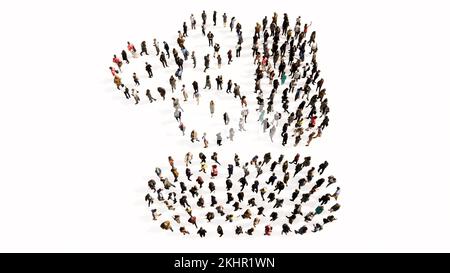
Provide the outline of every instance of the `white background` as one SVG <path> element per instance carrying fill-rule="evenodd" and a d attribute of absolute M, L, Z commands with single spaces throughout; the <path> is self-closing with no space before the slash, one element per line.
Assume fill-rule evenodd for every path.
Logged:
<path fill-rule="evenodd" d="M 166 1 L 157 4 L 153 1 L 16 1 L 0 4 L 1 41 L 0 158 L 0 251 L 113 252 L 190 252 L 247 251 L 251 252 L 446 251 L 450 251 L 450 189 L 447 169 L 450 133 L 448 120 L 450 95 L 447 82 L 449 57 L 448 6 L 445 1 Z M 155 37 L 172 37 L 191 13 L 195 13 L 199 22 L 203 8 L 211 13 L 213 9 L 235 16 L 250 31 L 256 21 L 276 10 L 280 13 L 288 11 L 292 17 L 300 14 L 318 33 L 320 64 L 329 90 L 332 120 L 320 144 L 320 156 L 330 161 L 343 189 L 342 198 L 343 207 L 337 222 L 322 232 L 304 237 L 263 237 L 215 240 L 201 240 L 197 237 L 163 236 L 154 226 L 143 201 L 148 173 L 153 173 L 153 165 L 144 163 L 150 157 L 164 159 L 175 147 L 165 147 L 158 142 L 165 131 L 157 132 L 147 124 L 149 111 L 128 103 L 114 91 L 108 69 L 112 57 L 129 39 L 137 45 L 145 38 L 148 42 Z"/>

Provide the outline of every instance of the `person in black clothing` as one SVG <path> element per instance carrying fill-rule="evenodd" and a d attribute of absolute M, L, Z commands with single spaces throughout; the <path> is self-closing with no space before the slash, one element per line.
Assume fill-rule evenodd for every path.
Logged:
<path fill-rule="evenodd" d="M 195 80 L 192 84 L 194 91 L 197 92 L 199 91 L 198 84 Z"/>
<path fill-rule="evenodd" d="M 319 127 L 322 131 L 325 127 L 327 127 L 329 123 L 329 119 L 328 116 L 325 116 L 325 117 L 319 126 Z"/>
<path fill-rule="evenodd" d="M 168 44 L 164 41 L 163 44 L 164 44 L 164 48 L 166 52 L 168 58 L 170 59 L 170 49 Z"/>
<path fill-rule="evenodd" d="M 255 180 L 255 181 L 252 185 L 252 192 L 258 193 L 259 189 L 259 181 Z"/>
<path fill-rule="evenodd" d="M 184 37 L 188 37 L 187 31 L 188 29 L 186 22 L 183 22 L 183 35 Z"/>
<path fill-rule="evenodd" d="M 168 67 L 167 61 L 164 54 L 160 54 L 160 60 L 164 68 L 167 67 Z"/>
<path fill-rule="evenodd" d="M 327 167 L 328 166 L 328 162 L 326 161 L 323 162 L 323 163 L 319 165 L 318 172 L 322 175 L 324 171 Z"/>
<path fill-rule="evenodd" d="M 278 217 L 278 213 L 277 212 L 273 212 L 268 216 L 271 218 L 270 221 L 275 221 Z"/>
<path fill-rule="evenodd" d="M 145 201 L 148 201 L 148 207 L 150 207 L 150 206 L 154 201 L 152 197 L 151 198 L 150 194 L 147 194 L 145 197 Z"/>
<path fill-rule="evenodd" d="M 145 68 L 149 75 L 149 78 L 152 78 L 153 76 L 152 67 L 147 61 L 145 64 Z"/>
<path fill-rule="evenodd" d="M 206 155 L 204 153 L 200 152 L 199 154 L 199 158 L 201 161 L 201 163 L 206 163 Z"/>
<path fill-rule="evenodd" d="M 219 225 L 217 228 L 217 232 L 219 235 L 219 237 L 222 237 L 224 233 L 222 227 Z"/>
<path fill-rule="evenodd" d="M 218 75 L 220 76 L 217 76 L 216 81 L 217 86 L 217 90 L 222 90 L 222 88 L 223 80 L 222 75 Z"/>
<path fill-rule="evenodd" d="M 203 21 L 203 25 L 207 24 L 206 23 L 207 16 L 205 11 L 203 10 L 202 14 L 201 15 Z"/>
<path fill-rule="evenodd" d="M 302 235 L 306 233 L 308 229 L 306 226 L 302 226 L 299 230 L 295 230 L 295 234 L 299 234 Z"/>
<path fill-rule="evenodd" d="M 200 237 L 205 237 L 205 236 L 207 232 L 205 229 L 202 228 L 204 227 L 200 227 L 200 228 L 197 233 L 198 233 Z"/>
<path fill-rule="evenodd" d="M 331 198 L 331 194 L 327 193 L 329 194 L 326 194 L 319 198 L 320 205 L 324 205 L 328 203 L 329 202 Z"/>
<path fill-rule="evenodd" d="M 141 46 L 141 50 L 140 55 L 142 56 L 144 52 L 146 55 L 149 55 L 147 51 L 146 41 L 142 41 Z"/>
<path fill-rule="evenodd" d="M 121 55 L 123 60 L 128 64 L 130 63 L 128 59 L 127 54 L 125 50 L 122 50 Z"/>
<path fill-rule="evenodd" d="M 209 54 L 207 54 L 204 58 L 204 63 L 205 67 L 204 71 L 205 73 L 208 68 L 209 68 L 210 62 Z"/>
<path fill-rule="evenodd" d="M 137 73 L 133 73 L 133 79 L 137 87 L 138 85 L 139 87 L 140 83 L 139 80 L 136 74 Z"/>
<path fill-rule="evenodd" d="M 146 95 L 149 99 L 151 104 L 153 101 L 156 101 L 156 99 L 152 97 L 151 93 L 149 89 L 147 89 L 146 91 Z"/>
<path fill-rule="evenodd" d="M 231 93 L 231 89 L 233 84 L 231 79 L 227 82 L 227 86 L 226 93 Z"/>
<path fill-rule="evenodd" d="M 231 180 L 229 179 L 227 179 L 226 182 L 226 190 L 229 191 L 230 191 L 231 187 L 232 189 L 233 184 Z"/>
<path fill-rule="evenodd" d="M 298 196 L 299 195 L 299 191 L 300 190 L 296 189 L 295 190 L 292 194 L 292 199 L 291 197 L 290 201 L 294 201 Z"/>
<path fill-rule="evenodd" d="M 217 201 L 215 196 L 211 195 L 211 205 L 209 206 L 214 207 L 217 203 Z"/>
<path fill-rule="evenodd" d="M 241 184 L 241 190 L 242 192 L 247 184 L 248 186 L 248 183 L 245 177 L 243 177 L 239 179 L 239 181 Z"/>
<path fill-rule="evenodd" d="M 190 182 L 191 180 L 191 176 L 193 175 L 191 170 L 189 169 L 191 168 L 186 168 L 185 172 L 186 176 L 187 177 Z"/>
<path fill-rule="evenodd" d="M 241 55 L 242 46 L 239 44 L 236 46 L 236 57 L 240 57 Z"/>
<path fill-rule="evenodd" d="M 207 35 L 208 40 L 209 44 L 207 45 L 212 46 L 213 46 L 213 41 L 214 35 L 210 30 Z"/>
<path fill-rule="evenodd" d="M 130 97 L 129 91 L 128 87 L 125 87 L 124 92 L 126 98 L 129 99 Z M 122 87 L 124 87 L 123 85 Z"/>
<path fill-rule="evenodd" d="M 228 164 L 228 169 L 227 167 L 228 172 L 228 176 L 227 179 L 228 179 L 232 176 L 233 172 L 234 166 L 233 164 Z"/>

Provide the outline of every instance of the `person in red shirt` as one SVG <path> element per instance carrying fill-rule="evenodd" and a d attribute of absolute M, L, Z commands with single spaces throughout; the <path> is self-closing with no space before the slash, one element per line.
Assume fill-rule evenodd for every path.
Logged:
<path fill-rule="evenodd" d="M 109 67 L 110 70 L 114 78 L 116 75 L 119 71 L 118 71 L 112 67 Z"/>
<path fill-rule="evenodd" d="M 315 116 L 312 116 L 308 127 L 310 127 L 307 129 L 311 129 L 315 127 L 316 123 L 317 116 L 313 115 Z"/>
<path fill-rule="evenodd" d="M 132 54 L 133 58 L 137 58 L 138 56 L 135 46 L 132 43 L 128 42 L 127 43 L 127 47 L 128 51 Z"/>
<path fill-rule="evenodd" d="M 130 51 L 132 53 L 136 51 L 136 50 L 133 44 L 129 42 L 127 42 L 127 47 L 128 51 Z"/>
<path fill-rule="evenodd" d="M 120 72 L 121 72 L 122 61 L 115 55 L 114 54 L 113 61 L 116 65 L 117 65 Z"/>

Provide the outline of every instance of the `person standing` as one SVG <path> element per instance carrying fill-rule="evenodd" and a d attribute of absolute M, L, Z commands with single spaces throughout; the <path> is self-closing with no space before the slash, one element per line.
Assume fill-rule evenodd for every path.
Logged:
<path fill-rule="evenodd" d="M 184 101 L 187 101 L 188 97 L 188 93 L 187 92 L 184 84 L 183 83 L 182 88 L 181 90 L 183 95 Z"/>
<path fill-rule="evenodd" d="M 274 124 L 270 129 L 269 133 L 271 141 L 273 142 L 273 138 L 275 134 L 276 130 L 276 126 Z"/>
<path fill-rule="evenodd" d="M 227 21 L 227 15 L 225 12 L 222 16 L 223 20 L 223 26 L 226 27 Z"/>
<path fill-rule="evenodd" d="M 217 86 L 217 90 L 222 90 L 222 84 L 223 82 L 222 75 L 218 75 L 220 76 L 217 76 L 216 81 Z"/>
<path fill-rule="evenodd" d="M 192 13 L 190 17 L 191 25 L 191 30 L 196 29 L 196 22 L 195 18 L 193 14 Z"/>
<path fill-rule="evenodd" d="M 217 140 L 217 145 L 220 146 L 222 145 L 222 140 L 223 140 L 220 132 L 216 134 Z"/>
<path fill-rule="evenodd" d="M 164 68 L 168 67 L 167 61 L 165 57 L 165 54 L 160 54 L 160 60 Z"/>
<path fill-rule="evenodd" d="M 235 132 L 234 128 L 230 128 L 229 131 L 229 136 L 227 138 L 231 140 L 229 141 L 234 141 L 234 138 Z"/>
<path fill-rule="evenodd" d="M 196 68 L 196 60 L 195 51 L 192 51 L 191 56 L 191 58 L 193 62 L 193 68 Z"/>
<path fill-rule="evenodd" d="M 244 119 L 242 116 L 239 121 L 239 131 L 246 131 L 245 127 L 244 129 L 244 122 L 245 124 Z"/>
<path fill-rule="evenodd" d="M 232 50 L 230 49 L 227 53 L 228 61 L 228 63 L 229 65 L 232 61 Z"/>
<path fill-rule="evenodd" d="M 219 225 L 217 228 L 217 232 L 219 235 L 219 237 L 222 237 L 224 235 L 223 228 Z"/>
<path fill-rule="evenodd" d="M 331 197 L 332 197 L 337 201 L 340 194 L 340 187 L 337 187 L 337 188 L 334 194 L 331 195 Z"/>
<path fill-rule="evenodd" d="M 121 79 L 119 75 L 116 74 L 114 77 L 114 84 L 116 84 L 117 89 L 120 90 L 120 88 L 122 85 Z"/>
<path fill-rule="evenodd" d="M 132 96 L 133 96 L 135 100 L 135 104 L 138 104 L 140 100 L 139 95 L 138 96 L 139 91 L 134 89 L 132 89 Z"/>
<path fill-rule="evenodd" d="M 190 135 L 191 139 L 191 141 L 193 144 L 195 140 L 196 141 L 199 142 L 200 140 L 198 139 L 198 135 L 196 131 L 194 130 L 192 130 Z"/>
<path fill-rule="evenodd" d="M 174 116 L 177 122 L 181 122 L 181 112 L 177 107 L 174 111 Z"/>
<path fill-rule="evenodd" d="M 206 25 L 204 24 L 202 24 L 201 28 L 203 36 L 206 36 Z"/>
<path fill-rule="evenodd" d="M 304 146 L 309 146 L 311 142 L 314 138 L 315 134 L 315 132 L 313 132 L 308 135 L 308 140 L 306 145 Z"/>
<path fill-rule="evenodd" d="M 213 48 L 214 48 L 214 52 L 213 56 L 215 59 L 218 54 L 219 56 L 220 45 L 217 43 L 216 43 Z"/>
<path fill-rule="evenodd" d="M 323 130 L 324 128 L 328 126 L 329 120 L 328 116 L 325 116 L 325 117 L 319 126 L 319 129 Z"/>
<path fill-rule="evenodd" d="M 203 142 L 204 144 L 204 148 L 208 148 L 209 144 L 209 142 L 206 137 L 206 133 L 204 133 L 202 137 Z"/>
<path fill-rule="evenodd" d="M 147 61 L 145 64 L 145 69 L 148 73 L 149 74 L 149 78 L 152 78 L 153 76 L 152 67 Z"/>
<path fill-rule="evenodd" d="M 164 88 L 160 87 L 158 87 L 157 90 L 160 95 L 163 99 L 164 100 L 165 100 L 166 90 Z"/>
<path fill-rule="evenodd" d="M 210 62 L 210 58 L 208 53 L 204 58 L 204 65 L 205 67 L 204 72 L 207 72 L 205 71 L 209 68 Z"/>
<path fill-rule="evenodd" d="M 247 123 L 247 118 L 249 113 L 248 108 L 246 108 L 241 111 L 241 115 L 244 119 L 244 122 Z"/>
<path fill-rule="evenodd" d="M 128 42 L 127 43 L 127 47 L 128 51 L 132 54 L 133 58 L 137 58 L 138 56 L 136 52 L 136 48 L 135 47 L 132 43 Z"/>
<path fill-rule="evenodd" d="M 146 91 L 146 95 L 149 99 L 151 104 L 153 101 L 156 101 L 156 99 L 152 97 L 150 90 L 151 89 L 147 89 Z"/>
<path fill-rule="evenodd" d="M 233 92 L 234 94 L 234 98 L 235 98 L 239 97 L 241 100 L 240 87 L 237 83 L 234 83 L 234 88 Z"/>
<path fill-rule="evenodd" d="M 130 98 L 129 90 L 128 87 L 125 87 L 124 90 L 125 97 L 128 99 Z"/>
<path fill-rule="evenodd" d="M 207 75 L 206 74 L 205 85 L 203 89 L 207 89 L 205 88 L 211 89 L 211 82 L 210 77 L 211 76 Z"/>
<path fill-rule="evenodd" d="M 173 105 L 174 109 L 178 109 L 182 111 L 184 111 L 181 106 L 179 102 L 179 99 L 177 98 L 172 97 Z"/>
<path fill-rule="evenodd" d="M 227 112 L 226 111 L 223 115 L 223 117 L 225 125 L 228 125 L 230 121 L 230 120 L 229 116 Z"/>
<path fill-rule="evenodd" d="M 137 73 L 133 73 L 133 78 L 134 82 L 136 85 L 137 86 L 141 85 L 140 84 L 139 80 L 136 74 Z"/>
<path fill-rule="evenodd" d="M 222 59 L 220 53 L 217 57 L 218 68 L 220 69 L 222 64 Z"/>
<path fill-rule="evenodd" d="M 288 134 L 287 132 L 283 132 L 282 135 L 282 146 L 285 146 L 287 144 L 288 138 Z"/>
<path fill-rule="evenodd" d="M 215 104 L 213 100 L 211 100 L 210 103 L 210 110 L 211 116 L 212 118 L 215 110 Z"/>
<path fill-rule="evenodd" d="M 233 84 L 231 79 L 227 82 L 227 86 L 226 93 L 231 93 L 231 89 Z"/>
<path fill-rule="evenodd" d="M 116 55 L 114 55 L 113 60 L 113 62 L 117 65 L 120 72 L 121 72 L 121 68 L 123 63 L 122 62 Z"/>
<path fill-rule="evenodd" d="M 183 35 L 184 37 L 188 37 L 187 30 L 188 32 L 188 28 L 186 22 L 183 22 Z"/>
<path fill-rule="evenodd" d="M 125 50 L 122 50 L 121 54 L 123 61 L 124 61 L 128 64 L 130 63 L 128 59 L 128 58 L 127 54 Z"/>
<path fill-rule="evenodd" d="M 210 30 L 207 35 L 208 41 L 209 42 L 208 46 L 213 46 L 213 41 L 214 35 Z"/>
<path fill-rule="evenodd" d="M 230 23 L 229 27 L 230 25 L 230 31 L 232 32 L 234 28 L 236 19 L 234 18 L 236 17 L 232 17 Z"/>
<path fill-rule="evenodd" d="M 146 41 L 142 41 L 141 44 L 141 50 L 140 55 L 142 56 L 144 52 L 146 55 L 149 55 L 147 51 L 147 48 Z"/>
<path fill-rule="evenodd" d="M 325 161 L 319 165 L 318 171 L 321 176 L 327 167 L 329 163 L 326 161 Z"/>
<path fill-rule="evenodd" d="M 168 44 L 164 41 L 163 40 L 164 49 L 166 52 L 168 59 L 170 59 L 170 49 Z"/>
<path fill-rule="evenodd" d="M 258 120 L 258 121 L 262 123 L 264 121 L 265 111 L 263 108 L 260 112 L 260 114 Z"/>
<path fill-rule="evenodd" d="M 236 57 L 240 57 L 242 48 L 241 44 L 237 44 L 236 49 Z"/>
<path fill-rule="evenodd" d="M 283 71 L 281 75 L 281 85 L 284 85 L 286 81 L 287 77 L 285 72 Z"/>
<path fill-rule="evenodd" d="M 185 133 L 186 127 L 181 121 L 178 127 L 179 127 L 179 128 L 182 132 L 183 136 L 185 136 Z"/>
<path fill-rule="evenodd" d="M 204 9 L 201 15 L 203 21 L 203 25 L 206 25 L 207 16 L 205 11 Z"/>
<path fill-rule="evenodd" d="M 155 47 L 156 55 L 157 56 L 158 56 L 160 52 L 159 43 L 156 39 L 153 39 L 153 46 Z"/>
<path fill-rule="evenodd" d="M 197 105 L 201 104 L 200 103 L 200 92 L 194 92 L 194 97 L 197 102 Z"/>
<path fill-rule="evenodd" d="M 170 86 L 171 84 L 172 93 L 174 93 L 174 91 L 176 88 L 176 80 L 172 74 L 169 80 Z"/>

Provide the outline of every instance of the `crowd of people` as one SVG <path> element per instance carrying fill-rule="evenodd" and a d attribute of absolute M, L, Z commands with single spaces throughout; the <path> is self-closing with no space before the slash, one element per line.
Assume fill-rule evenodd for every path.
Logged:
<path fill-rule="evenodd" d="M 308 147 L 314 139 L 321 137 L 323 131 L 329 124 L 329 109 L 327 94 L 316 57 L 318 49 L 315 31 L 308 33 L 311 24 L 302 24 L 301 17 L 296 17 L 295 24 L 292 28 L 288 17 L 285 13 L 280 26 L 278 14 L 274 12 L 270 24 L 266 15 L 261 23 L 257 22 L 254 31 L 252 47 L 252 54 L 254 58 L 255 72 L 253 98 L 246 91 L 242 92 L 239 84 L 230 79 L 226 80 L 221 74 L 214 79 L 216 82 L 215 89 L 231 95 L 238 100 L 242 108 L 240 114 L 239 123 L 230 125 L 226 140 L 233 140 L 236 129 L 244 132 L 249 114 L 254 122 L 259 122 L 263 133 L 267 134 L 272 142 L 278 138 L 283 146 L 291 142 L 293 146 L 297 146 L 302 140 Z M 174 47 L 170 50 L 169 44 L 164 41 L 163 46 L 164 52 L 160 50 L 159 43 L 155 38 L 152 42 L 164 68 L 168 66 L 168 59 L 173 60 L 177 66 L 175 74 L 170 76 L 168 81 L 172 94 L 174 116 L 184 136 L 188 129 L 182 118 L 181 102 L 187 102 L 191 96 L 198 105 L 201 97 L 201 85 L 196 79 L 191 83 L 183 83 L 182 76 L 185 61 L 191 57 L 193 64 L 192 70 L 196 67 L 196 58 L 194 49 L 190 54 L 184 44 L 188 35 L 187 24 L 183 23 L 183 31 L 178 32 L 177 44 L 182 54 Z M 119 90 L 123 91 L 127 99 L 134 98 L 135 104 L 140 103 L 139 90 L 140 82 L 136 72 L 132 73 L 134 87 L 128 87 L 122 82 L 121 73 L 123 66 L 123 62 L 129 63 L 129 54 L 134 58 L 138 58 L 143 55 L 149 55 L 146 42 L 142 41 L 140 54 L 132 43 L 127 42 L 127 50 L 121 52 L 122 60 L 114 54 L 113 61 L 117 67 L 110 67 L 114 82 Z M 206 12 L 201 14 L 202 22 L 202 28 L 213 53 L 203 56 L 204 62 L 205 82 L 203 90 L 209 90 L 213 87 L 211 77 L 207 72 L 211 64 L 211 54 L 217 61 L 220 70 L 222 60 L 218 41 L 214 41 L 214 35 L 211 29 L 206 35 Z M 231 31 L 236 31 L 237 43 L 235 52 L 231 49 L 227 50 L 228 64 L 232 62 L 233 57 L 239 58 L 243 41 L 242 27 L 233 16 L 229 25 Z M 156 88 L 160 98 L 155 98 L 150 89 L 146 89 L 145 94 L 151 103 L 159 99 L 164 100 L 168 94 L 167 87 L 160 86 Z M 191 127 L 189 136 L 192 142 L 198 139 L 199 132 Z M 153 77 L 152 65 L 147 61 L 144 66 L 149 78 Z M 194 15 L 191 15 L 191 30 L 195 31 L 197 25 Z M 249 110 L 249 100 L 251 104 L 256 101 L 256 114 Z M 224 14 L 224 26 L 226 26 L 228 16 Z M 177 89 L 177 78 L 178 85 L 180 92 L 174 93 Z M 211 106 L 211 115 L 214 111 L 214 106 Z M 226 88 L 222 87 L 226 81 Z M 223 113 L 224 117 L 230 113 Z M 176 96 L 181 93 L 181 97 Z"/>
<path fill-rule="evenodd" d="M 222 237 L 226 230 L 220 223 L 231 223 L 233 233 L 237 235 L 244 234 L 252 235 L 259 233 L 269 236 L 272 232 L 302 234 L 309 232 L 317 232 L 323 229 L 325 225 L 337 220 L 334 213 L 340 209 L 338 199 L 341 189 L 335 185 L 337 179 L 331 175 L 324 175 L 329 164 L 326 160 L 316 167 L 312 166 L 312 158 L 308 156 L 301 158 L 300 153 L 291 158 L 287 158 L 282 154 L 275 158 L 269 152 L 261 156 L 255 155 L 249 161 L 242 160 L 237 153 L 232 160 L 222 160 L 215 151 L 209 157 L 201 151 L 196 157 L 189 151 L 181 161 L 169 156 L 166 171 L 159 167 L 155 168 L 155 177 L 148 181 L 149 192 L 144 198 L 151 210 L 154 221 L 160 221 L 160 226 L 163 230 L 178 231 L 184 235 L 189 234 L 197 234 L 202 238 L 209 232 Z M 163 214 L 160 210 L 168 212 Z"/>
<path fill-rule="evenodd" d="M 316 32 L 309 30 L 312 23 L 304 23 L 299 15 L 292 24 L 286 12 L 281 19 L 275 11 L 270 19 L 266 16 L 255 25 L 251 45 L 243 48 L 251 53 L 255 73 L 247 79 L 254 85 L 254 90 L 241 90 L 241 85 L 232 79 L 225 79 L 221 73 L 214 78 L 216 85 L 212 84 L 210 71 L 213 60 L 218 72 L 223 68 L 222 55 L 226 58 L 227 65 L 232 65 L 235 58 L 240 58 L 244 42 L 242 26 L 233 16 L 230 20 L 225 12 L 222 16 L 223 26 L 217 25 L 217 12 L 213 11 L 212 24 L 208 23 L 208 16 L 204 10 L 201 15 L 201 34 L 208 43 L 209 52 L 202 56 L 203 66 L 197 68 L 197 55 L 195 50 L 187 48 L 189 34 L 197 31 L 197 19 L 192 13 L 189 19 L 190 29 L 185 21 L 177 35 L 176 42 L 177 46 L 171 46 L 164 40 L 161 46 L 157 39 L 153 38 L 154 55 L 147 46 L 146 40 L 141 42 L 139 52 L 132 42 L 127 42 L 126 49 L 121 51 L 120 56 L 113 55 L 113 65 L 109 67 L 117 90 L 122 91 L 127 100 L 133 98 L 136 105 L 141 102 L 138 89 L 144 90 L 149 102 L 164 101 L 169 95 L 173 110 L 173 116 L 182 135 L 188 137 L 191 143 L 200 143 L 203 149 L 211 146 L 209 136 L 214 136 L 215 145 L 222 146 L 228 141 L 234 141 L 237 132 L 245 133 L 247 121 L 256 122 L 259 129 L 272 142 L 278 141 L 283 146 L 297 147 L 301 143 L 308 147 L 314 139 L 321 137 L 323 131 L 329 124 L 329 108 L 327 94 L 317 60 L 317 51 Z M 259 182 L 255 180 L 256 186 L 252 185 L 252 192 L 259 193 L 260 201 L 256 197 L 249 199 L 242 218 L 260 222 L 262 213 L 252 218 L 252 209 L 259 202 L 259 209 L 264 209 L 264 204 L 274 202 L 274 209 L 282 209 L 284 199 L 276 197 L 287 188 L 288 181 L 309 166 L 311 158 L 306 156 L 302 163 L 298 163 L 299 158 L 288 164 L 282 157 L 270 163 L 270 153 L 266 153 L 263 161 L 253 160 L 240 166 L 235 160 L 236 167 L 242 167 L 245 175 L 234 182 L 244 183 L 235 201 L 232 189 L 233 164 L 228 164 L 227 193 L 227 204 L 218 204 L 222 209 L 231 202 L 236 212 L 243 206 L 249 166 L 254 165 L 258 177 L 267 173 L 263 171 L 265 164 L 270 165 L 270 177 L 267 186 L 259 188 Z M 323 215 L 324 205 L 335 196 L 339 195 L 339 187 L 335 193 L 327 193 L 322 196 L 316 196 L 316 192 L 328 180 L 326 188 L 337 181 L 333 176 L 318 179 L 313 186 L 305 192 L 307 185 L 313 184 L 314 172 L 322 174 L 329 162 L 324 161 L 317 170 L 313 167 L 308 170 L 305 177 L 298 181 L 299 186 L 292 193 L 292 202 L 300 195 L 302 202 L 295 205 L 295 210 L 287 217 L 289 223 L 282 224 L 282 233 L 287 234 L 298 215 L 304 216 L 305 223 L 315 222 L 312 226 L 303 225 L 294 233 L 303 234 L 308 230 L 319 231 L 325 224 L 336 220 L 331 213 L 340 208 L 338 203 L 329 208 L 330 215 L 317 222 L 312 221 L 315 215 Z M 179 182 L 179 174 L 170 156 L 169 161 L 174 180 L 162 176 L 161 169 L 157 168 L 157 174 L 164 186 L 158 189 L 156 180 L 150 180 L 149 185 L 157 197 L 150 193 L 145 197 L 150 207 L 156 199 L 165 204 L 170 212 L 177 202 L 186 209 L 191 224 L 196 218 L 193 213 L 193 206 L 188 205 L 188 195 L 183 195 L 178 201 L 175 196 L 184 194 L 195 171 L 191 170 L 186 162 L 185 176 L 188 181 Z M 223 120 L 226 130 L 226 136 L 221 132 L 200 132 L 192 127 L 188 128 L 184 118 L 185 112 L 181 104 L 193 103 L 200 106 L 201 93 L 216 89 L 217 99 L 212 99 L 208 102 L 210 118 Z M 149 79 L 167 76 L 166 68 L 172 69 L 174 66 L 176 71 L 167 78 L 167 85 L 162 85 L 155 88 L 158 95 L 150 88 L 141 88 L 140 76 L 144 70 Z M 216 104 L 222 95 L 231 96 L 239 107 L 239 113 L 231 113 L 232 107 L 223 113 L 216 114 Z M 216 33 L 218 27 L 227 28 L 231 34 L 235 33 L 236 47 L 223 49 Z M 183 78 L 186 62 L 191 62 L 190 69 L 201 71 L 205 76 L 205 86 L 197 79 L 187 83 Z M 198 198 L 194 201 L 200 208 L 204 208 L 204 198 L 198 194 L 202 187 L 203 179 L 200 174 L 196 181 L 198 185 L 190 186 L 191 199 Z M 129 71 L 123 65 L 140 58 L 146 58 L 141 72 Z M 164 221 L 160 226 L 164 229 L 172 229 L 173 220 L 179 225 L 182 221 L 182 216 L 177 214 L 172 219 Z M 300 208 L 310 200 L 320 204 L 304 215 Z M 215 178 L 221 166 L 215 152 L 215 158 L 211 171 L 211 179 Z M 198 172 L 205 174 L 208 170 L 206 158 L 203 154 Z M 278 181 L 273 169 L 282 164 L 283 178 Z M 244 232 L 241 225 L 236 227 L 236 235 L 245 232 L 251 235 L 255 229 L 255 225 Z M 234 217 L 233 213 L 225 214 L 216 211 L 228 221 Z M 272 231 L 272 225 L 266 225 L 264 234 L 269 236 Z M 214 212 L 208 212 L 207 219 L 209 223 L 216 217 Z M 205 236 L 207 229 L 200 227 L 197 232 L 201 237 Z M 268 215 L 272 221 L 276 220 L 279 214 L 275 211 Z M 153 220 L 158 219 L 158 208 L 152 208 Z M 211 188 L 211 206 L 218 205 Z M 189 234 L 188 228 L 180 225 L 180 233 Z M 289 168 L 292 163 L 294 176 L 290 177 Z M 216 232 L 223 235 L 223 228 L 219 225 Z M 231 120 L 230 116 L 239 117 L 238 122 Z"/>
<path fill-rule="evenodd" d="M 185 21 L 182 27 L 182 31 L 178 31 L 177 42 L 179 50 L 175 47 L 171 48 L 167 42 L 163 41 L 162 50 L 156 38 L 152 39 L 156 55 L 164 68 L 171 66 L 173 61 L 177 67 L 176 72 L 168 77 L 167 86 L 160 86 L 156 87 L 157 95 L 150 88 L 146 88 L 145 93 L 150 103 L 166 100 L 166 96 L 172 96 L 173 115 L 183 136 L 189 135 L 191 142 L 200 142 L 198 136 L 203 134 L 202 143 L 206 149 L 209 142 L 206 138 L 206 132 L 200 133 L 194 128 L 189 129 L 190 134 L 186 134 L 187 127 L 182 118 L 184 111 L 180 104 L 187 102 L 192 98 L 199 106 L 202 90 L 200 80 L 195 80 L 190 83 L 183 82 L 182 77 L 185 62 L 191 59 L 192 63 L 191 69 L 197 69 L 197 56 L 194 50 L 190 52 L 186 47 L 186 42 L 188 35 L 188 27 Z M 138 88 L 141 88 L 141 83 L 137 72 L 125 73 L 124 64 L 128 64 L 135 58 L 146 58 L 144 69 L 150 79 L 155 76 L 151 62 L 152 57 L 149 53 L 146 41 L 142 41 L 140 53 L 132 43 L 127 41 L 127 48 L 121 51 L 120 57 L 114 54 L 113 59 L 114 65 L 109 67 L 116 89 L 123 91 L 126 99 L 134 98 L 134 104 L 139 104 L 141 100 Z M 226 140 L 234 141 L 235 130 L 245 131 L 245 125 L 249 111 L 246 97 L 241 94 L 239 84 L 231 79 L 225 80 L 221 74 L 214 78 L 216 90 L 226 89 L 224 93 L 231 94 L 242 107 L 240 122 L 227 130 Z M 212 54 L 207 54 L 203 57 L 204 61 L 203 71 L 206 75 L 203 90 L 212 90 L 212 80 L 208 72 L 211 66 L 211 55 L 217 62 L 218 69 L 222 68 L 222 57 L 220 53 L 220 44 L 214 41 L 214 35 L 211 29 L 206 34 L 206 11 L 201 14 L 202 20 L 202 34 L 207 38 L 209 47 L 212 47 Z M 233 16 L 228 23 L 228 17 L 226 13 L 222 15 L 224 27 L 229 27 L 231 33 L 236 32 L 237 44 L 235 50 L 229 48 L 226 54 L 229 66 L 233 61 L 233 57 L 239 58 L 243 40 L 241 23 L 240 25 Z M 195 31 L 197 27 L 197 22 L 193 14 L 190 17 L 191 31 Z M 209 104 L 212 119 L 214 117 L 215 107 L 214 99 Z M 229 113 L 224 112 L 223 117 L 226 125 L 230 124 Z M 222 133 L 214 133 L 217 137 L 217 143 L 221 143 Z M 164 76 L 168 73 L 163 72 L 159 73 Z M 212 17 L 217 19 L 217 14 Z M 128 84 L 122 79 L 127 79 Z M 170 88 L 171 92 L 166 91 Z"/>

